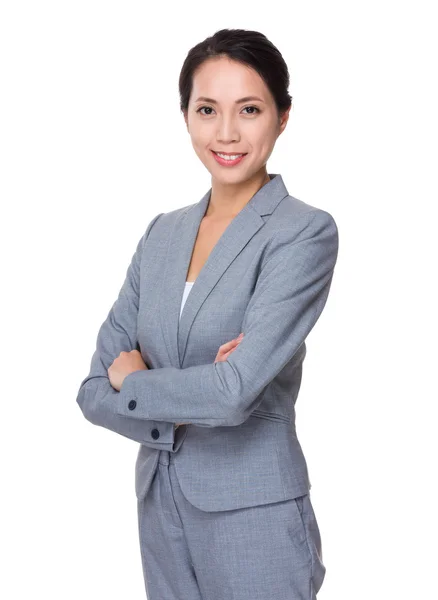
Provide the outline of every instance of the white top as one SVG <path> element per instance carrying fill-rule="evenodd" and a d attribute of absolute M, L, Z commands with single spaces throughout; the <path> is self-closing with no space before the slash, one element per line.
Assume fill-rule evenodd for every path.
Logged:
<path fill-rule="evenodd" d="M 180 314 L 180 319 L 181 317 L 182 311 L 187 298 L 191 290 L 194 283 L 194 281 L 191 282 L 187 281 L 186 282 L 181 305 Z"/>

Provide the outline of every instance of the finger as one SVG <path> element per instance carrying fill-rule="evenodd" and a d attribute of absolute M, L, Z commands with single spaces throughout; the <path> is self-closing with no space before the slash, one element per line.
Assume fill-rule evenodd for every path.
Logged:
<path fill-rule="evenodd" d="M 224 362 L 228 356 L 235 348 L 233 348 L 229 351 L 224 353 L 223 352 L 219 352 L 215 359 L 214 363 L 219 362 Z"/>
<path fill-rule="evenodd" d="M 220 347 L 220 348 L 222 351 L 223 352 L 227 352 L 237 343 L 236 340 L 231 340 L 231 342 L 227 342 Z"/>
<path fill-rule="evenodd" d="M 220 346 L 220 350 L 223 352 L 225 352 L 229 350 L 235 346 L 241 340 L 235 339 L 230 341 Z"/>

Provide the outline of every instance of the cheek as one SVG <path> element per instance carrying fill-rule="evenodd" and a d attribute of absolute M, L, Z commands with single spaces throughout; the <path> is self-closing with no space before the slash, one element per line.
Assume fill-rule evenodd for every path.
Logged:
<path fill-rule="evenodd" d="M 268 124 L 264 123 L 263 126 L 255 128 L 248 132 L 248 140 L 253 149 L 260 154 L 268 152 L 271 150 L 275 142 L 275 132 L 271 124 L 269 122 Z"/>
<path fill-rule="evenodd" d="M 269 129 L 271 130 L 266 131 L 264 135 L 260 138 L 259 142 L 259 146 L 261 151 L 264 155 L 269 154 L 271 153 L 275 144 L 275 138 L 273 135 L 272 129 Z"/>
<path fill-rule="evenodd" d="M 210 143 L 210 137 L 205 130 L 197 132 L 192 132 L 191 138 L 192 144 L 194 148 L 197 153 L 205 153 L 206 146 Z"/>

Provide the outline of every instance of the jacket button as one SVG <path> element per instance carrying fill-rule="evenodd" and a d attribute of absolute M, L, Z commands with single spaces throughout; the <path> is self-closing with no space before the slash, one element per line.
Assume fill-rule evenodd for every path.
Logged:
<path fill-rule="evenodd" d="M 129 410 L 134 410 L 137 404 L 135 400 L 131 400 L 128 405 Z"/>
<path fill-rule="evenodd" d="M 155 440 L 159 438 L 160 434 L 158 429 L 154 428 L 151 432 L 152 438 Z"/>

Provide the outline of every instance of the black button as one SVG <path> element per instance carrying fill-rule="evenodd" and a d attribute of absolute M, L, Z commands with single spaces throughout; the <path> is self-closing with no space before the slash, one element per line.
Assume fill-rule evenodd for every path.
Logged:
<path fill-rule="evenodd" d="M 154 440 L 155 440 L 159 438 L 160 434 L 158 429 L 154 428 L 151 432 L 151 434 Z"/>
<path fill-rule="evenodd" d="M 134 400 L 131 400 L 128 405 L 129 410 L 134 410 L 137 404 L 138 403 Z"/>

